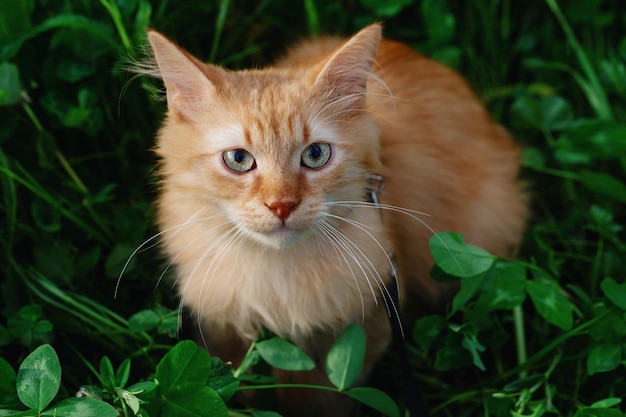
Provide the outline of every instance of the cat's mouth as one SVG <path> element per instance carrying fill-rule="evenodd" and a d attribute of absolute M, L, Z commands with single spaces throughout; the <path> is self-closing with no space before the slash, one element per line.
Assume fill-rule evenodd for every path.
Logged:
<path fill-rule="evenodd" d="M 254 233 L 256 239 L 265 245 L 277 249 L 285 249 L 293 246 L 306 235 L 306 231 L 297 229 L 289 226 L 284 223 L 271 230 L 268 230 Z"/>

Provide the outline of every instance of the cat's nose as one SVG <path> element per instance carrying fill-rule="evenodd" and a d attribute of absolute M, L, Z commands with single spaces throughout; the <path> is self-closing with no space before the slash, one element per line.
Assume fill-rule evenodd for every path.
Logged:
<path fill-rule="evenodd" d="M 280 201 L 269 204 L 265 204 L 280 220 L 285 221 L 298 204 L 297 202 L 289 201 Z"/>

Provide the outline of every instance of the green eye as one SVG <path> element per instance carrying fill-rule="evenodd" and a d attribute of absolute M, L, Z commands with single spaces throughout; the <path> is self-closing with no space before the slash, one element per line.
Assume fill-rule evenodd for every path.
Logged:
<path fill-rule="evenodd" d="M 230 169 L 238 173 L 244 173 L 250 171 L 256 167 L 256 163 L 254 157 L 248 152 L 242 149 L 235 149 L 233 150 L 225 151 L 222 155 L 225 165 Z"/>
<path fill-rule="evenodd" d="M 327 164 L 330 159 L 331 155 L 331 145 L 327 143 L 314 143 L 306 148 L 302 154 L 301 161 L 301 165 L 313 169 L 320 168 Z"/>

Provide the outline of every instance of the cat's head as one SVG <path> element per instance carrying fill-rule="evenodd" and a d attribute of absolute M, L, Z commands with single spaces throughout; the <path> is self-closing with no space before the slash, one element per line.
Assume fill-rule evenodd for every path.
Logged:
<path fill-rule="evenodd" d="M 362 200 L 368 172 L 376 172 L 379 166 L 377 129 L 366 109 L 366 87 L 381 36 L 380 26 L 372 25 L 309 65 L 289 65 L 289 58 L 283 67 L 244 71 L 229 71 L 200 61 L 155 31 L 148 32 L 158 73 L 165 83 L 168 110 L 165 122 L 160 132 L 156 150 L 162 161 L 162 182 L 165 189 L 175 188 L 181 197 L 210 208 L 209 212 L 221 215 L 223 220 L 256 241 L 274 248 L 288 247 L 326 221 L 335 222 L 327 215 L 341 210 L 328 202 Z"/>

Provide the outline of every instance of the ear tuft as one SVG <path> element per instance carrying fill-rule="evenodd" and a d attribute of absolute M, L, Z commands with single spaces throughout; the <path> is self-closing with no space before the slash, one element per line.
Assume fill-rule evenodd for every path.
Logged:
<path fill-rule="evenodd" d="M 214 81 L 210 80 L 201 67 L 207 65 L 202 63 L 156 30 L 149 30 L 148 39 L 152 49 L 153 60 L 157 65 L 147 66 L 147 70 L 142 72 L 162 78 L 165 85 L 168 106 L 168 110 L 173 113 L 188 117 L 198 106 L 214 97 L 215 91 Z"/>

